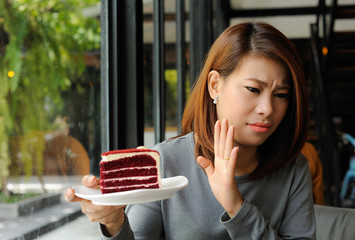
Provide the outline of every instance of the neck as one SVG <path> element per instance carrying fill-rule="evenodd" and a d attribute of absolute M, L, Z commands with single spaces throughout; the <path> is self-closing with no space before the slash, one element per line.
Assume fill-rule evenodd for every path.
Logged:
<path fill-rule="evenodd" d="M 258 165 L 259 162 L 258 157 L 257 151 L 257 147 L 251 147 L 239 146 L 239 149 L 237 159 L 237 165 L 235 173 L 236 176 L 240 176 L 249 174 L 253 172 Z"/>

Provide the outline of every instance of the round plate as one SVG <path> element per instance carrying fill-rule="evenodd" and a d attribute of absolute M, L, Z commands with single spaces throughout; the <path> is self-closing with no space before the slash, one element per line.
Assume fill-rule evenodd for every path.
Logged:
<path fill-rule="evenodd" d="M 169 198 L 176 192 L 187 186 L 188 182 L 187 178 L 183 176 L 178 176 L 174 177 L 161 179 L 162 183 L 162 188 L 158 189 L 143 189 L 120 192 L 114 193 L 102 194 L 100 189 L 87 188 L 87 187 L 81 185 L 73 186 L 74 191 L 76 196 L 89 200 L 91 200 L 93 204 L 100 205 L 124 205 L 155 201 L 161 200 Z"/>

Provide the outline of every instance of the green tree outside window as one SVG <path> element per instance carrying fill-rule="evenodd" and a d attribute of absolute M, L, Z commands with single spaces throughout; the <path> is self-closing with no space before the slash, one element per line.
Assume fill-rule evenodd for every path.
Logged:
<path fill-rule="evenodd" d="M 84 16 L 82 12 L 85 8 L 99 4 L 100 0 L 1 0 L 0 5 L 0 181 L 3 191 L 6 192 L 6 180 L 10 174 L 9 167 L 14 159 L 19 158 L 26 175 L 32 175 L 34 163 L 36 167 L 35 173 L 40 177 L 43 170 L 43 139 L 46 132 L 56 127 L 53 123 L 55 117 L 67 107 L 66 102 L 63 98 L 63 92 L 74 88 L 79 93 L 83 91 L 80 83 L 86 67 L 84 59 L 84 53 L 100 48 L 100 20 Z M 15 142 L 21 155 L 12 151 Z"/>

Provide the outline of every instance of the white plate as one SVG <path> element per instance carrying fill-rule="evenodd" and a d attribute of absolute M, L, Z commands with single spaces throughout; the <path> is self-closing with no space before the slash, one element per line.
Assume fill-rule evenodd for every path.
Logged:
<path fill-rule="evenodd" d="M 93 204 L 100 205 L 124 205 L 140 203 L 161 200 L 169 198 L 176 192 L 187 186 L 188 182 L 187 178 L 183 176 L 178 176 L 174 177 L 161 179 L 162 183 L 162 189 L 143 189 L 114 193 L 102 194 L 100 189 L 96 189 L 88 188 L 82 185 L 74 186 L 73 187 L 76 196 L 89 200 L 91 200 Z"/>

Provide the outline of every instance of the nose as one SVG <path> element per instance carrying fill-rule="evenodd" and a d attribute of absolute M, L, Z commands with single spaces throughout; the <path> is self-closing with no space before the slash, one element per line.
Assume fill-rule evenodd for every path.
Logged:
<path fill-rule="evenodd" d="M 264 98 L 260 98 L 257 105 L 255 111 L 258 113 L 256 114 L 264 115 L 264 117 L 270 117 L 273 111 L 273 105 L 272 98 L 268 97 L 262 97 Z"/>

